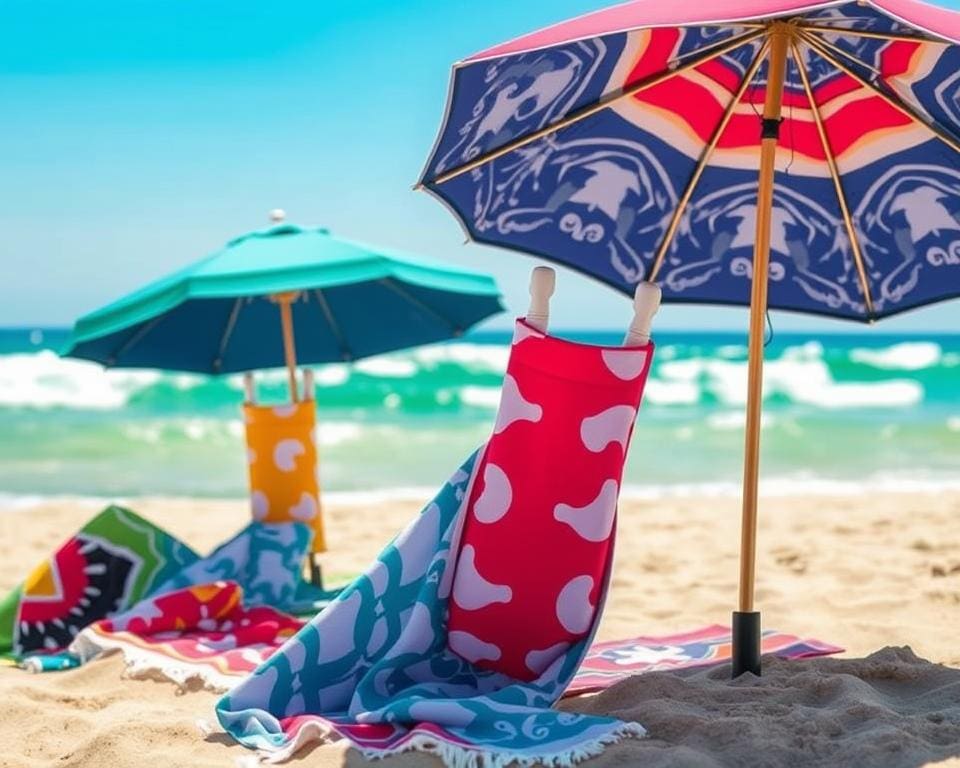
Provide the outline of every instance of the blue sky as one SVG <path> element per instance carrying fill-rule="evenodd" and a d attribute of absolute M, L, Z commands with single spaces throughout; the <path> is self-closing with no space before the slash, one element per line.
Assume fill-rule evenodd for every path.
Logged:
<path fill-rule="evenodd" d="M 43 0 L 5 0 L 0 36 L 0 71 L 2 172 L 0 180 L 0 325 L 61 325 L 135 287 L 207 253 L 235 235 L 264 225 L 269 208 L 284 207 L 296 223 L 325 226 L 344 236 L 447 259 L 496 274 L 513 310 L 523 311 L 531 261 L 525 257 L 463 243 L 457 222 L 435 201 L 410 189 L 430 148 L 442 113 L 450 64 L 458 58 L 532 29 L 599 7 L 597 0 L 401 0 L 293 0 L 283 3 L 195 0 L 105 0 L 89 3 Z M 560 272 L 554 322 L 565 327 L 616 327 L 627 322 L 629 301 L 572 273 Z M 736 309 L 665 307 L 659 327 L 745 328 L 745 312 Z M 960 302 L 884 322 L 883 331 L 957 328 Z M 842 331 L 850 325 L 784 315 L 775 318 L 776 327 Z"/>

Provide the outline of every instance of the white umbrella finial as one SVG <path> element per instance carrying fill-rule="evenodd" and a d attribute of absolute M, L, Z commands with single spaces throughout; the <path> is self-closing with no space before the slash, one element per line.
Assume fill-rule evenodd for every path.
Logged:
<path fill-rule="evenodd" d="M 283 209 L 279 208 L 274 208 L 269 213 L 269 218 L 272 223 L 277 224 L 284 222 L 286 218 L 286 213 Z"/>

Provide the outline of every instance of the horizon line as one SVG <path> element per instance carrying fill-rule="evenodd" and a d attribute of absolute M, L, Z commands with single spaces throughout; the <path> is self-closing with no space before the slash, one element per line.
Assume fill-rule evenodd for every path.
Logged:
<path fill-rule="evenodd" d="M 859 325 L 846 325 L 836 329 L 812 329 L 794 328 L 779 330 L 775 329 L 774 336 L 789 335 L 833 336 L 842 335 L 900 336 L 919 337 L 934 335 L 941 336 L 960 336 L 960 329 L 933 328 L 925 329 L 887 330 L 883 327 Z M 703 335 L 715 335 L 747 334 L 748 328 L 704 328 L 692 326 L 688 327 L 668 327 L 654 329 L 655 333 L 695 333 Z M 0 332 L 23 332 L 27 333 L 42 332 L 69 333 L 73 327 L 68 325 L 0 325 Z M 559 326 L 550 329 L 551 335 L 560 334 L 623 333 L 624 329 L 620 327 L 581 327 Z M 448 340 L 453 341 L 475 335 L 486 334 L 512 334 L 512 325 L 502 327 L 471 329 L 459 336 Z"/>

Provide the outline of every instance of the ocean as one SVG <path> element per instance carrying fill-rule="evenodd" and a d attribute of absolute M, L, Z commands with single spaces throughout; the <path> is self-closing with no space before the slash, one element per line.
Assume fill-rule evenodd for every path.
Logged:
<path fill-rule="evenodd" d="M 242 394 L 240 377 L 215 378 L 148 371 L 105 371 L 92 363 L 58 358 L 56 351 L 67 339 L 64 329 L 5 329 L 0 338 L 0 504 L 53 495 L 129 498 L 144 495 L 239 497 L 245 494 L 245 457 L 239 408 Z M 817 335 L 779 333 L 767 349 L 762 467 L 766 492 L 851 492 L 960 486 L 960 335 L 894 336 L 872 333 Z M 334 494 L 422 493 L 438 485 L 491 430 L 511 336 L 505 332 L 478 332 L 457 341 L 343 365 L 319 366 L 316 375 L 322 486 Z M 656 338 L 658 348 L 626 468 L 626 494 L 736 493 L 741 473 L 747 350 L 742 333 L 660 332 Z M 261 399 L 282 402 L 286 392 L 283 372 L 259 374 Z M 619 343 L 619 333 L 575 332 L 559 334 L 592 343 Z"/>

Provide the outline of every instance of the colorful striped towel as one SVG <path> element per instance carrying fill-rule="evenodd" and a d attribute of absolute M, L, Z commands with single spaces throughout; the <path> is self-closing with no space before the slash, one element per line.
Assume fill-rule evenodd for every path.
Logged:
<path fill-rule="evenodd" d="M 154 678 L 161 675 L 183 687 L 198 680 L 207 689 L 224 690 L 236 684 L 266 653 L 274 651 L 302 627 L 303 621 L 266 606 L 244 605 L 242 588 L 236 582 L 220 582 L 187 587 L 146 599 L 131 610 L 109 619 L 102 620 L 84 629 L 71 646 L 71 652 L 84 661 L 105 652 L 122 651 L 129 676 Z"/>

